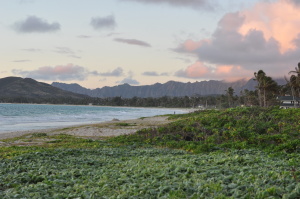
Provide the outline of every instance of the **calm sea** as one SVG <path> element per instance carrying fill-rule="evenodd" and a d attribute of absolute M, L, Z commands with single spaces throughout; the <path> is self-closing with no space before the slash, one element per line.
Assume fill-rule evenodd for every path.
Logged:
<path fill-rule="evenodd" d="M 115 118 L 120 120 L 133 119 L 152 116 L 177 113 L 186 113 L 187 111 L 178 109 L 148 108 L 135 108 L 113 107 L 89 106 L 56 105 L 19 104 L 0 104 L 0 133 L 18 131 L 53 128 L 84 124 L 100 123 L 101 122 L 110 121 Z"/>

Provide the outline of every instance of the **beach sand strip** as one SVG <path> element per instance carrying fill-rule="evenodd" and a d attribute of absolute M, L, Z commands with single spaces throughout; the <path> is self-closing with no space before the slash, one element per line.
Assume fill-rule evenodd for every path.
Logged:
<path fill-rule="evenodd" d="M 29 136 L 35 133 L 46 133 L 47 135 L 64 134 L 72 135 L 80 137 L 96 138 L 105 137 L 116 136 L 135 133 L 137 131 L 141 129 L 148 128 L 154 128 L 171 122 L 167 116 L 157 116 L 153 117 L 142 118 L 129 120 L 116 120 L 95 124 L 82 125 L 78 126 L 74 126 L 62 128 L 34 130 L 28 131 L 23 131 L 4 133 L 0 134 L 0 147 L 4 143 L 1 140 L 23 136 L 27 135 Z"/>

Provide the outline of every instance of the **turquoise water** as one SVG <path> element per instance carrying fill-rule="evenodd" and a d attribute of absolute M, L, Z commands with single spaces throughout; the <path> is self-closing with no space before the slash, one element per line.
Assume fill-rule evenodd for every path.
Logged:
<path fill-rule="evenodd" d="M 156 108 L 135 108 L 113 107 L 87 106 L 58 105 L 48 105 L 26 104 L 0 104 L 0 133 L 18 131 L 63 127 L 74 125 L 98 123 L 108 121 L 110 121 L 115 118 L 120 120 L 140 118 L 141 117 L 147 117 L 151 116 L 168 114 L 179 113 L 185 113 L 186 111 L 178 109 L 179 110 Z"/>

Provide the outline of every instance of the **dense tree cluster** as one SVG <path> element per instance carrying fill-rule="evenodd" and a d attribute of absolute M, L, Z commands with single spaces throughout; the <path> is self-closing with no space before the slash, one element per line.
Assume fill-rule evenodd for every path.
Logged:
<path fill-rule="evenodd" d="M 240 92 L 238 96 L 234 96 L 234 90 L 230 86 L 225 92 L 226 94 L 221 96 L 218 98 L 221 102 L 221 108 L 234 107 L 242 105 L 247 106 L 256 106 L 267 107 L 277 105 L 279 104 L 277 97 L 287 95 L 293 96 L 295 98 L 300 96 L 300 63 L 298 63 L 298 67 L 294 68 L 296 69 L 288 73 L 291 74 L 290 78 L 285 77 L 287 83 L 284 85 L 278 85 L 276 81 L 274 81 L 271 77 L 267 76 L 263 70 L 258 70 L 260 71 L 254 73 L 254 79 L 257 83 L 256 90 L 254 91 L 250 91 L 246 89 Z"/>
<path fill-rule="evenodd" d="M 189 96 L 181 97 L 171 97 L 165 96 L 158 98 L 150 98 L 152 97 L 144 98 L 137 97 L 129 98 L 116 97 L 102 98 L 91 98 L 93 97 L 81 99 L 67 98 L 27 98 L 23 97 L 13 98 L 0 98 L 0 102 L 5 103 L 21 103 L 52 104 L 66 104 L 85 105 L 89 104 L 103 106 L 119 106 L 142 107 L 181 107 L 186 108 L 195 107 L 215 107 L 217 103 L 217 96 L 197 96 L 187 97 Z"/>

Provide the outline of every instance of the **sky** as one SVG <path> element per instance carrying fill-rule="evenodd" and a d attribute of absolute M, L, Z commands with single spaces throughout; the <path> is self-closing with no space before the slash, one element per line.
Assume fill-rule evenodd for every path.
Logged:
<path fill-rule="evenodd" d="M 0 78 L 11 76 L 27 77 L 48 83 L 56 82 L 71 83 L 77 83 L 91 89 L 107 86 L 114 86 L 126 83 L 134 86 L 141 85 L 148 85 L 170 81 L 189 82 L 216 80 L 234 81 L 245 78 L 252 78 L 254 73 L 261 69 L 269 76 L 275 78 L 287 76 L 289 71 L 294 70 L 300 60 L 300 0 L 123 0 L 0 0 Z"/>

